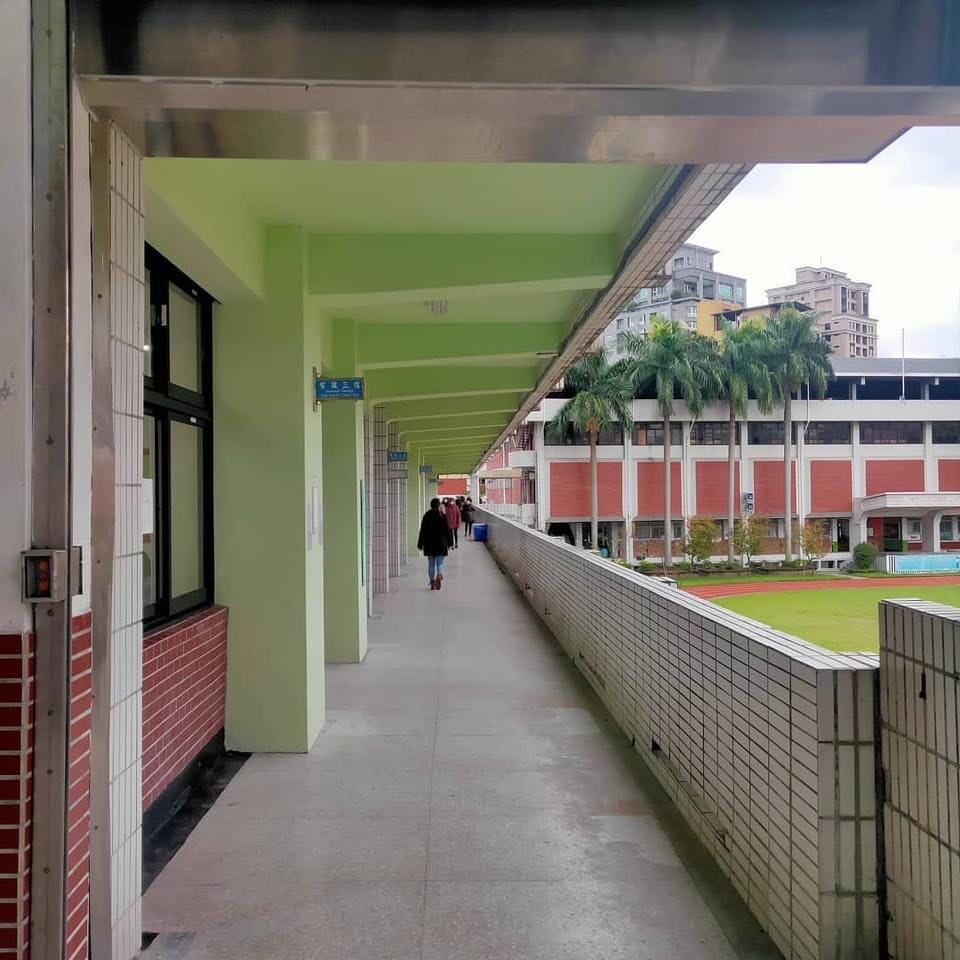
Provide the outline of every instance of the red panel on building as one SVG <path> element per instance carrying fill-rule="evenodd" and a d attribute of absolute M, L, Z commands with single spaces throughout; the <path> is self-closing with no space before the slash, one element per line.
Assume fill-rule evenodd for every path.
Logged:
<path fill-rule="evenodd" d="M 226 648 L 228 611 L 222 607 L 212 607 L 144 637 L 143 658 L 142 804 L 145 810 L 175 777 L 182 772 L 224 725 L 226 677 Z"/>
<path fill-rule="evenodd" d="M 467 477 L 439 477 L 437 487 L 437 495 L 441 497 L 448 497 L 465 496 L 467 493 Z"/>
<path fill-rule="evenodd" d="M 811 510 L 815 513 L 837 512 L 842 513 L 852 512 L 852 463 L 846 460 L 815 460 L 810 462 L 811 478 Z"/>
<path fill-rule="evenodd" d="M 896 460 L 867 460 L 865 464 L 865 487 L 867 496 L 892 492 L 917 492 L 924 491 L 924 465 L 922 460 Z"/>
<path fill-rule="evenodd" d="M 727 498 L 728 492 L 728 461 L 711 460 L 695 462 L 696 488 L 696 510 L 697 514 L 715 517 L 726 517 L 728 510 Z M 734 495 L 735 515 L 740 515 L 740 463 L 735 461 Z"/>
<path fill-rule="evenodd" d="M 939 486 L 939 491 L 960 491 L 960 460 L 956 459 L 939 459 L 938 464 Z"/>
<path fill-rule="evenodd" d="M 754 487 L 755 513 L 762 516 L 783 517 L 785 513 L 784 508 L 783 487 L 784 477 L 782 460 L 754 461 Z M 791 491 L 791 512 L 796 513 L 796 463 L 792 463 L 793 481 Z"/>
<path fill-rule="evenodd" d="M 590 518 L 590 463 L 581 461 L 569 462 L 558 462 L 550 463 L 550 512 L 552 517 L 563 518 Z M 602 461 L 598 463 L 598 511 L 600 517 L 623 517 L 622 494 L 622 466 L 620 462 Z"/>
<path fill-rule="evenodd" d="M 663 519 L 665 510 L 664 500 L 663 467 L 662 461 L 645 461 L 637 463 L 637 517 L 642 518 Z M 681 466 L 680 461 L 672 461 L 670 465 L 671 469 L 671 515 L 675 518 L 682 518 L 682 499 Z"/>

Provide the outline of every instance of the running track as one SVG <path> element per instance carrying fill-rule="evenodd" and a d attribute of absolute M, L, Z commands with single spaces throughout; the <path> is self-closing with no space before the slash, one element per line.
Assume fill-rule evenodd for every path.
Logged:
<path fill-rule="evenodd" d="M 919 586 L 960 586 L 960 577 L 953 575 L 948 576 L 907 576 L 898 578 L 861 578 L 794 581 L 750 582 L 684 587 L 686 591 L 703 598 L 712 599 L 720 597 L 786 591 L 841 589 L 851 589 L 869 587 L 880 588 L 895 579 L 898 587 L 915 584 Z"/>

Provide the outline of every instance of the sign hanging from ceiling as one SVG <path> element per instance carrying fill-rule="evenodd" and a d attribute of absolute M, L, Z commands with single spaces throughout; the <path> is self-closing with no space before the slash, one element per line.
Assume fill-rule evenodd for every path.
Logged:
<path fill-rule="evenodd" d="M 419 472 L 422 474 L 430 474 L 433 469 L 431 465 L 422 464 L 419 468 Z"/>
<path fill-rule="evenodd" d="M 404 463 L 408 460 L 408 455 L 406 451 L 388 450 L 388 461 L 392 463 Z"/>

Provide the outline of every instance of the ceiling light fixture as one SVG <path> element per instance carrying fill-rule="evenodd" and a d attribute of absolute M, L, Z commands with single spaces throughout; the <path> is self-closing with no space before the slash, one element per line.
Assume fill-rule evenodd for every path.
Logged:
<path fill-rule="evenodd" d="M 440 300 L 430 300 L 425 303 L 430 312 L 436 316 L 445 316 L 448 311 L 448 302 L 445 298 Z"/>

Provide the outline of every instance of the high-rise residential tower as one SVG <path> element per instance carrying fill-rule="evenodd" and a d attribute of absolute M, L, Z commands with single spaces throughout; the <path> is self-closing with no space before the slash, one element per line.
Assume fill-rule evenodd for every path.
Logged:
<path fill-rule="evenodd" d="M 803 266 L 795 269 L 796 280 L 793 284 L 766 290 L 769 303 L 796 302 L 807 305 L 817 313 L 817 327 L 836 355 L 846 357 L 869 357 L 878 355 L 877 319 L 871 318 L 869 299 L 871 284 L 851 280 L 847 273 L 832 268 Z"/>

